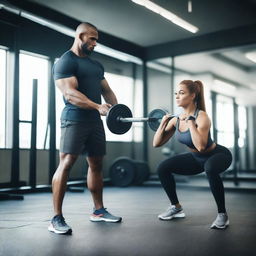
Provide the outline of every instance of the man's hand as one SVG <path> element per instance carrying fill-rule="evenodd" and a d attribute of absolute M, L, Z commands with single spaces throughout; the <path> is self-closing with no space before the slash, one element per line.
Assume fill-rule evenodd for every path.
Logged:
<path fill-rule="evenodd" d="M 99 105 L 99 106 L 98 110 L 100 114 L 100 115 L 105 116 L 106 116 L 109 110 L 112 106 L 111 104 L 103 104 Z"/>

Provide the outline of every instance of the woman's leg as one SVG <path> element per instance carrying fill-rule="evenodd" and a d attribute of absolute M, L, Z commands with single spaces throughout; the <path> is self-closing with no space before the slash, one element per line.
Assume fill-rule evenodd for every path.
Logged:
<path fill-rule="evenodd" d="M 227 169 L 230 165 L 232 161 L 232 155 L 225 147 L 219 146 L 217 152 L 213 155 L 205 162 L 204 167 L 206 173 L 208 178 L 211 190 L 218 208 L 218 213 L 224 213 L 226 212 L 225 203 L 224 188 L 222 180 L 219 174 Z"/>
<path fill-rule="evenodd" d="M 203 171 L 202 167 L 200 166 L 191 154 L 192 153 L 183 153 L 185 154 L 180 154 L 169 158 L 160 163 L 157 169 L 158 174 L 162 185 L 172 205 L 176 205 L 179 204 L 179 203 L 176 192 L 176 185 L 173 173 L 183 175 L 192 175 L 197 174 Z"/>

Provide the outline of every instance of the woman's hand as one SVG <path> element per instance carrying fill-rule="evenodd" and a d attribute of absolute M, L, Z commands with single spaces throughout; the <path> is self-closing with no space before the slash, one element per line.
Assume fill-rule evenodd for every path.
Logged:
<path fill-rule="evenodd" d="M 172 136 L 175 130 L 175 128 L 174 126 L 176 122 L 174 117 L 173 115 L 167 114 L 168 115 L 164 115 L 158 128 L 154 136 L 153 141 L 153 147 L 158 147 L 166 143 Z"/>

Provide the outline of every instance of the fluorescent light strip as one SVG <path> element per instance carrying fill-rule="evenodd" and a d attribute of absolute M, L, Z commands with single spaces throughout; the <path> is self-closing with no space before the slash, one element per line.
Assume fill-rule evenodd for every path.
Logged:
<path fill-rule="evenodd" d="M 61 33 L 71 37 L 75 37 L 75 30 L 71 29 L 60 24 L 54 22 L 50 22 L 47 20 L 24 11 L 22 11 L 14 7 L 10 7 L 2 4 L 0 4 L 0 9 L 2 8 L 10 12 L 14 13 L 41 25 L 45 26 Z M 142 64 L 142 60 L 136 57 L 119 51 L 103 45 L 98 43 L 97 42 L 97 46 L 96 46 L 94 51 L 99 53 L 105 55 L 121 60 L 126 62 L 130 62 L 135 63 L 140 65 Z"/>
<path fill-rule="evenodd" d="M 254 52 L 249 52 L 245 53 L 246 58 L 255 63 L 256 63 L 256 51 L 252 51 Z"/>
<path fill-rule="evenodd" d="M 141 5 L 154 12 L 162 16 L 170 21 L 175 24 L 189 31 L 190 32 L 195 33 L 199 31 L 199 29 L 195 26 L 187 22 L 171 12 L 152 2 L 148 0 L 131 0 L 135 3 L 139 5 Z"/>
<path fill-rule="evenodd" d="M 114 58 L 127 62 L 132 62 L 140 65 L 142 64 L 142 60 L 134 56 L 118 51 L 98 43 L 97 42 L 97 46 L 95 48 L 95 52 L 97 52 Z M 29 19 L 42 25 L 46 26 L 59 32 L 67 35 L 71 37 L 75 37 L 75 30 L 66 27 L 53 22 L 50 22 L 42 18 L 26 13 L 22 11 L 21 14 L 22 17 Z"/>
<path fill-rule="evenodd" d="M 218 79 L 214 79 L 215 86 L 219 86 L 221 88 L 219 89 L 224 89 L 228 91 L 233 91 L 233 93 L 236 89 L 236 86 L 233 85 Z"/>
<path fill-rule="evenodd" d="M 157 64 L 159 63 L 153 62 L 147 62 L 146 65 L 148 68 L 152 68 L 152 69 L 156 70 L 169 74 L 171 74 L 171 69 L 164 66 Z"/>

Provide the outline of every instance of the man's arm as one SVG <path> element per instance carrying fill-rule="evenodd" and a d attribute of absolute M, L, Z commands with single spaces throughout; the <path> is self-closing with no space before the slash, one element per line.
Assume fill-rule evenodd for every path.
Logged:
<path fill-rule="evenodd" d="M 94 109 L 99 111 L 101 115 L 106 115 L 111 105 L 107 104 L 103 104 L 101 105 L 94 102 L 89 99 L 88 97 L 77 90 L 78 86 L 78 83 L 76 77 L 72 77 L 61 79 L 59 79 L 55 81 L 57 87 L 59 88 L 63 95 L 66 100 L 71 103 L 71 104 L 84 109 Z"/>
<path fill-rule="evenodd" d="M 106 79 L 104 79 L 101 81 L 102 89 L 102 95 L 106 103 L 113 105 L 118 104 L 117 99 L 114 93 L 110 87 Z"/>

